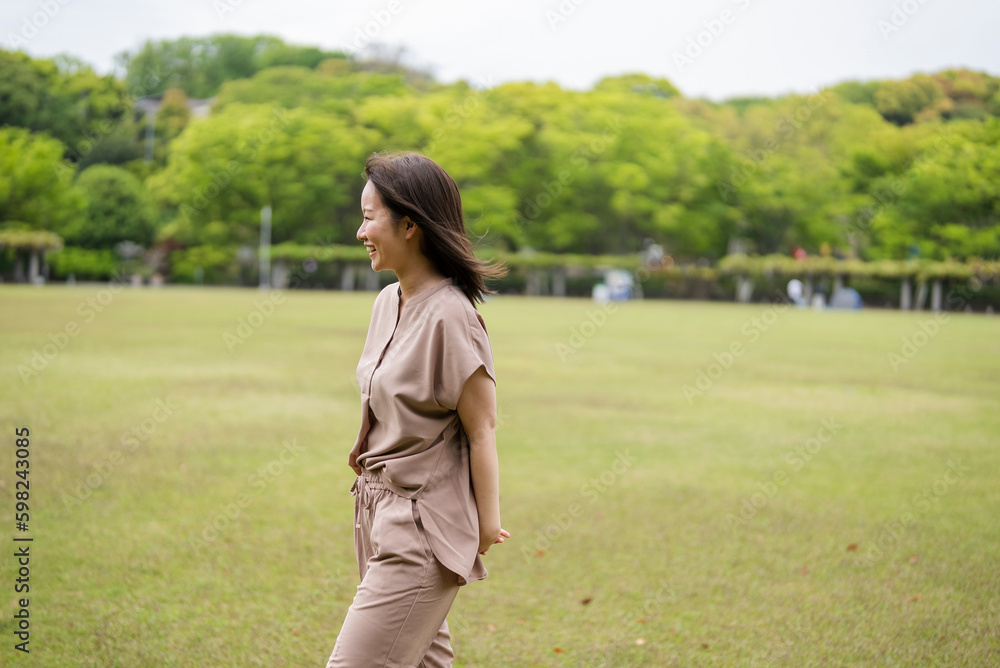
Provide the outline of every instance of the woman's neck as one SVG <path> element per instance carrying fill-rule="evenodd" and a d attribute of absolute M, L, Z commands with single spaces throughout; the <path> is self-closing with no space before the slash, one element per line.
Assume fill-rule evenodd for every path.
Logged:
<path fill-rule="evenodd" d="M 400 307 L 419 293 L 446 278 L 446 277 L 431 266 L 417 268 L 413 271 L 397 272 L 397 277 L 399 281 L 401 294 L 400 301 Z"/>

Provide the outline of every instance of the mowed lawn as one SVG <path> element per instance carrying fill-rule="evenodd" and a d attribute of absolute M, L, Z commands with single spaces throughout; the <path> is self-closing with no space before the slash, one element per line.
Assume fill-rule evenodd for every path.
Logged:
<path fill-rule="evenodd" d="M 1000 317 L 954 314 L 937 323 L 929 313 L 810 311 L 747 305 L 652 301 L 623 304 L 609 312 L 586 300 L 497 296 L 481 307 L 492 338 L 498 383 L 503 525 L 513 536 L 486 556 L 490 577 L 461 589 L 449 619 L 459 666 L 848 666 L 990 666 L 1000 661 Z M 173 288 L 118 291 L 81 287 L 0 287 L 0 502 L 4 518 L 2 665 L 60 666 L 323 666 L 358 583 L 352 543 L 353 473 L 345 463 L 361 420 L 355 370 L 375 293 L 290 292 L 268 306 L 254 290 Z M 14 657 L 15 564 L 14 429 L 30 427 L 31 655 Z M 76 336 L 58 337 L 73 322 Z"/>

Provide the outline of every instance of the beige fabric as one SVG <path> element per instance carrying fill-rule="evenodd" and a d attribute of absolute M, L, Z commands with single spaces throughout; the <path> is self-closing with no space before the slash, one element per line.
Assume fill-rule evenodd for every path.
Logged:
<path fill-rule="evenodd" d="M 492 353 L 484 319 L 449 277 L 411 297 L 400 309 L 399 282 L 386 286 L 376 298 L 366 342 L 356 372 L 361 392 L 362 424 L 351 454 L 364 469 L 379 472 L 388 489 L 405 498 L 414 499 L 434 555 L 444 566 L 456 574 L 460 585 L 486 577 L 487 572 L 478 553 L 479 539 L 478 515 L 471 482 L 468 440 L 455 409 L 467 379 L 481 366 L 495 382 Z"/>
<path fill-rule="evenodd" d="M 459 588 L 455 576 L 433 557 L 414 499 L 406 499 L 390 491 L 377 474 L 366 472 L 355 481 L 355 547 L 361 581 L 327 664 L 327 668 L 450 667 L 454 659 L 446 618 Z"/>

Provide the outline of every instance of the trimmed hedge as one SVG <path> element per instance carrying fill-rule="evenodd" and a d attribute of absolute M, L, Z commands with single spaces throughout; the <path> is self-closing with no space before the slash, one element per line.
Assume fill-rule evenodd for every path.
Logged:
<path fill-rule="evenodd" d="M 78 279 L 88 279 L 95 280 L 110 279 L 117 273 L 119 268 L 116 254 L 110 250 L 94 250 L 71 247 L 65 247 L 60 251 L 47 254 L 46 259 L 55 277 L 64 279 L 71 275 Z"/>
<path fill-rule="evenodd" d="M 207 246 L 195 246 L 182 250 L 177 250 L 171 253 L 170 259 L 172 279 L 177 282 L 190 283 L 228 283 L 235 284 L 239 282 L 239 267 L 235 248 Z M 199 268 L 203 271 L 200 280 L 196 273 Z"/>
<path fill-rule="evenodd" d="M 539 252 L 525 253 L 507 253 L 485 248 L 475 252 L 478 257 L 503 261 L 512 268 L 620 268 L 639 273 L 642 280 L 642 273 L 669 278 L 695 278 L 705 280 L 716 280 L 724 276 L 773 277 L 837 276 L 894 279 L 909 277 L 922 281 L 938 279 L 967 279 L 976 276 L 983 280 L 1000 278 L 1000 262 L 972 259 L 966 262 L 918 260 L 882 260 L 870 262 L 855 259 L 841 260 L 831 257 L 813 256 L 800 260 L 784 255 L 750 256 L 739 254 L 723 257 L 716 267 L 668 264 L 661 267 L 644 269 L 640 255 L 588 255 Z M 363 247 L 342 245 L 312 246 L 284 243 L 271 248 L 272 259 L 301 261 L 312 258 L 319 262 L 330 261 L 367 261 L 368 257 Z"/>
<path fill-rule="evenodd" d="M 738 275 L 750 277 L 768 277 L 777 275 L 787 277 L 822 276 L 837 276 L 897 279 L 908 277 L 923 281 L 941 279 L 968 279 L 976 276 L 982 280 L 1000 278 L 1000 262 L 972 259 L 966 262 L 918 260 L 907 260 L 903 261 L 885 260 L 870 262 L 858 260 L 840 260 L 830 257 L 808 257 L 801 260 L 782 255 L 755 256 L 731 255 L 721 259 L 718 265 L 719 272 L 725 275 Z"/>

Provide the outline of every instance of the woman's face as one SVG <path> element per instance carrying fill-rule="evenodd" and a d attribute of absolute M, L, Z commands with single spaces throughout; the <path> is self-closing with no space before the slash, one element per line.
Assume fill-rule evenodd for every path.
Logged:
<path fill-rule="evenodd" d="M 363 215 L 363 221 L 357 233 L 357 238 L 365 244 L 372 262 L 372 267 L 374 271 L 395 270 L 405 263 L 408 251 L 404 224 L 396 225 L 393 221 L 389 209 L 384 206 L 372 182 L 368 181 L 365 186 L 361 198 L 361 204 Z"/>

